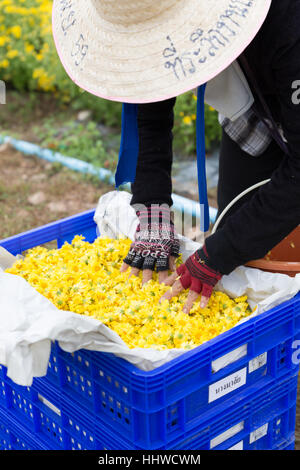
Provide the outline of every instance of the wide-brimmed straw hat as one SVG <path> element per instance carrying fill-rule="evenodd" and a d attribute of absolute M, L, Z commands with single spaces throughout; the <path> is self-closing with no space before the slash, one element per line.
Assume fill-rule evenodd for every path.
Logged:
<path fill-rule="evenodd" d="M 71 79 L 81 88 L 93 94 L 111 100 L 132 103 L 141 103 L 159 101 L 176 96 L 209 81 L 227 67 L 241 54 L 257 33 L 265 19 L 271 4 L 271 0 L 53 0 L 53 33 L 60 60 Z"/>

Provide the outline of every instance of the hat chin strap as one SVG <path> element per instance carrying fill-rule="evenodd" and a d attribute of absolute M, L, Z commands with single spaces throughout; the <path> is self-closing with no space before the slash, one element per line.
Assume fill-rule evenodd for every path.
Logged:
<path fill-rule="evenodd" d="M 104 20 L 113 24 L 128 25 L 132 25 L 148 21 L 158 16 L 164 12 L 174 7 L 177 9 L 180 8 L 179 1 L 182 2 L 187 0 L 139 0 L 137 5 L 137 0 L 121 0 L 117 1 L 113 0 L 90 0 L 99 14 Z"/>
<path fill-rule="evenodd" d="M 209 230 L 210 222 L 207 190 L 206 167 L 206 159 L 205 136 L 205 97 L 206 83 L 198 87 L 197 98 L 197 121 L 196 119 L 197 159 L 198 185 L 200 209 L 200 227 L 201 231 L 205 232 Z"/>

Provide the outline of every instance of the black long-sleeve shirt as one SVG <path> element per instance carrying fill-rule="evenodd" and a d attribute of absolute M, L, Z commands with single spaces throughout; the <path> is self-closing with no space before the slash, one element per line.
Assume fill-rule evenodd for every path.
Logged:
<path fill-rule="evenodd" d="M 300 222 L 300 105 L 293 87 L 300 78 L 300 0 L 273 0 L 268 16 L 260 31 L 244 52 L 249 64 L 255 75 L 260 88 L 275 120 L 280 123 L 288 143 L 290 155 L 283 158 L 282 163 L 271 176 L 271 182 L 259 189 L 248 202 L 230 216 L 218 231 L 206 239 L 206 245 L 213 267 L 226 275 L 237 267 L 253 259 L 261 258 L 295 228 Z M 140 150 L 135 183 L 132 186 L 133 197 L 131 203 L 163 203 L 172 204 L 171 194 L 172 136 L 174 100 L 139 106 L 138 116 L 140 139 Z"/>

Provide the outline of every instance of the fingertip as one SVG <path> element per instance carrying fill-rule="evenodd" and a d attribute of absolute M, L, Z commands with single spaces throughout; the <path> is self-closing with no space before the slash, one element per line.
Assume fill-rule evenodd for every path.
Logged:
<path fill-rule="evenodd" d="M 176 272 L 166 278 L 164 282 L 165 285 L 169 286 L 173 285 L 175 281 L 179 278 L 178 274 Z"/>
<path fill-rule="evenodd" d="M 129 265 L 125 263 L 123 263 L 120 269 L 120 271 L 121 273 L 126 271 L 127 269 L 128 271 Z"/>
<path fill-rule="evenodd" d="M 207 307 L 209 301 L 209 297 L 202 296 L 201 299 L 200 304 L 200 308 L 206 308 L 206 305 Z"/>
<path fill-rule="evenodd" d="M 168 277 L 168 271 L 160 271 L 158 274 L 158 282 L 161 284 L 166 282 L 164 282 Z"/>
<path fill-rule="evenodd" d="M 138 277 L 139 275 L 140 270 L 137 268 L 132 268 L 129 276 L 130 279 L 133 275 L 134 276 Z"/>
<path fill-rule="evenodd" d="M 152 279 L 153 275 L 153 271 L 147 269 L 143 271 L 142 281 L 142 285 L 146 284 L 148 282 Z"/>
<path fill-rule="evenodd" d="M 176 258 L 174 256 L 170 256 L 169 261 L 170 270 L 173 272 L 174 270 L 175 272 L 176 266 Z"/>

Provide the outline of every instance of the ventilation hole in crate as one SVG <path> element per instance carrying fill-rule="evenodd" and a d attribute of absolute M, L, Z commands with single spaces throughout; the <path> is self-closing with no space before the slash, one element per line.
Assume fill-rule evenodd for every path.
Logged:
<path fill-rule="evenodd" d="M 287 355 L 287 350 L 286 343 L 284 343 L 280 345 L 278 349 L 278 360 L 277 362 L 278 368 L 282 368 L 285 366 Z"/>
<path fill-rule="evenodd" d="M 173 405 L 169 407 L 167 411 L 167 428 L 170 430 L 168 431 L 172 431 L 177 428 L 178 428 L 179 424 L 178 408 L 177 405 Z"/>

